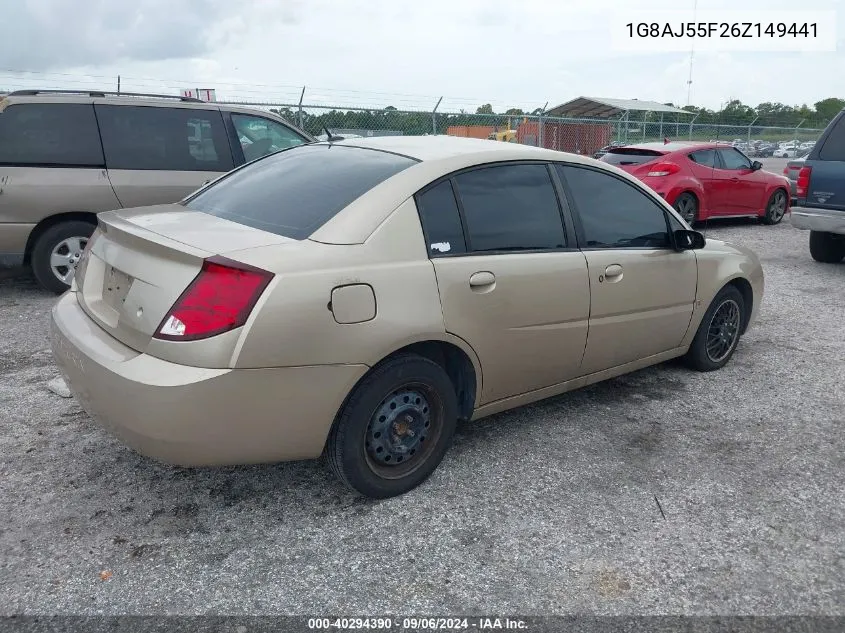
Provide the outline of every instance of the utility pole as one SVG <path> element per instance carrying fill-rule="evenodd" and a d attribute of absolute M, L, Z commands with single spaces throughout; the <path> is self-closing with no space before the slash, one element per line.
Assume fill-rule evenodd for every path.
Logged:
<path fill-rule="evenodd" d="M 117 93 L 120 94 L 121 90 L 121 77 L 119 74 L 117 77 Z"/>
<path fill-rule="evenodd" d="M 687 85 L 687 96 L 686 105 L 689 106 L 690 104 L 693 69 L 694 53 L 694 43 L 695 41 L 693 37 L 690 51 L 689 70 Z M 695 18 L 697 13 L 697 0 L 694 0 L 693 15 L 693 22 L 695 22 Z"/>

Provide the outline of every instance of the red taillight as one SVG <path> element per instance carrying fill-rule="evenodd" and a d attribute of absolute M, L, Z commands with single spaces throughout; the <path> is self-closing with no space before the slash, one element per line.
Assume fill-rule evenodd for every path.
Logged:
<path fill-rule="evenodd" d="M 271 272 L 220 257 L 213 257 L 204 261 L 201 271 L 179 298 L 159 326 L 153 338 L 176 341 L 187 341 L 208 338 L 234 329 L 244 325 L 255 304 L 274 276 Z"/>
<path fill-rule="evenodd" d="M 647 168 L 650 169 L 646 175 L 648 177 L 661 177 L 670 175 L 680 171 L 680 167 L 674 163 L 666 162 L 661 162 Z"/>
<path fill-rule="evenodd" d="M 809 185 L 812 168 L 808 166 L 800 168 L 796 182 L 796 198 L 806 198 Z"/>

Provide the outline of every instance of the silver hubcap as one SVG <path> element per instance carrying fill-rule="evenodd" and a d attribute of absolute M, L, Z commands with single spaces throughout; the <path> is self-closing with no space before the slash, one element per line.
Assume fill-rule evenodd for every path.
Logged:
<path fill-rule="evenodd" d="M 677 210 L 688 223 L 692 223 L 695 219 L 696 213 L 696 204 L 695 200 L 688 196 L 684 196 L 677 201 Z"/>
<path fill-rule="evenodd" d="M 708 357 L 712 362 L 717 363 L 725 359 L 730 353 L 738 340 L 740 325 L 740 309 L 736 301 L 730 299 L 723 302 L 715 311 L 709 325 L 706 344 L 706 352 Z"/>
<path fill-rule="evenodd" d="M 771 219 L 775 221 L 779 220 L 784 216 L 786 208 L 786 197 L 782 192 L 778 192 L 774 196 L 770 205 L 769 214 Z"/>
<path fill-rule="evenodd" d="M 50 264 L 53 274 L 61 281 L 66 284 L 70 285 L 83 251 L 88 241 L 88 238 L 79 236 L 80 237 L 70 237 L 58 243 L 51 252 L 50 260 Z"/>

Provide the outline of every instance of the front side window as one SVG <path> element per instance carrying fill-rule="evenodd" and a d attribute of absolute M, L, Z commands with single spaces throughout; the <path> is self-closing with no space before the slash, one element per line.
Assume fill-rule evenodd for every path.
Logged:
<path fill-rule="evenodd" d="M 93 106 L 89 104 L 49 104 L 23 103 L 9 106 L 0 113 L 0 164 L 67 167 L 103 167 L 104 161 Z"/>
<path fill-rule="evenodd" d="M 306 142 L 304 138 L 283 124 L 263 117 L 233 113 L 231 116 L 246 162 L 251 161 L 277 151 L 300 145 Z"/>
<path fill-rule="evenodd" d="M 222 116 L 218 110 L 145 106 L 129 106 L 95 105 L 102 136 L 107 168 L 112 169 L 134 170 L 209 171 L 223 172 L 231 170 L 234 166 L 225 131 Z"/>
<path fill-rule="evenodd" d="M 543 164 L 523 164 L 487 167 L 462 173 L 454 178 L 463 209 L 470 251 L 496 251 L 553 249 L 566 247 L 566 241 L 557 198 L 547 167 Z"/>
<path fill-rule="evenodd" d="M 736 170 L 751 169 L 751 163 L 742 153 L 735 149 L 731 148 L 732 149 L 719 149 L 718 151 L 723 163 L 723 168 L 727 170 Z"/>
<path fill-rule="evenodd" d="M 430 257 L 434 257 L 457 254 L 466 252 L 466 245 L 459 211 L 450 180 L 446 180 L 417 195 L 417 207 L 426 237 Z"/>
<path fill-rule="evenodd" d="M 565 165 L 556 165 L 561 177 L 568 187 L 582 225 L 586 248 L 666 248 L 671 244 L 663 208 L 637 187 L 614 176 L 594 169 Z"/>
<path fill-rule="evenodd" d="M 339 145 L 303 145 L 271 155 L 236 170 L 187 199 L 183 203 L 187 208 L 297 240 L 305 239 L 348 205 L 374 187 L 418 161 L 391 153 Z"/>

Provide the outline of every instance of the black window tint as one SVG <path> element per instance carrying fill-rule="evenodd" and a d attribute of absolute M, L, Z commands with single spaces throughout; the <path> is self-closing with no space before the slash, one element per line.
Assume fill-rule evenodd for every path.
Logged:
<path fill-rule="evenodd" d="M 102 167 L 104 163 L 93 107 L 87 104 L 18 104 L 7 107 L 0 115 L 0 164 L 81 167 Z"/>
<path fill-rule="evenodd" d="M 97 105 L 96 109 L 108 169 L 194 171 L 229 171 L 234 166 L 221 114 L 216 110 L 143 106 L 119 106 Z"/>
<path fill-rule="evenodd" d="M 276 121 L 263 117 L 233 113 L 231 116 L 246 163 L 273 152 L 303 144 L 305 139 L 288 127 Z"/>
<path fill-rule="evenodd" d="M 630 148 L 617 148 L 610 151 L 599 159 L 603 162 L 617 166 L 636 165 L 647 163 L 656 160 L 664 154 L 658 151 L 644 149 Z"/>
<path fill-rule="evenodd" d="M 446 180 L 417 196 L 417 206 L 428 244 L 429 255 L 433 257 L 467 252 L 459 211 L 450 181 Z"/>
<path fill-rule="evenodd" d="M 835 121 L 832 128 L 820 149 L 819 154 L 819 159 L 829 161 L 845 161 L 845 115 L 840 115 Z"/>
<path fill-rule="evenodd" d="M 349 204 L 383 181 L 416 163 L 413 159 L 384 152 L 337 145 L 303 145 L 269 155 L 233 172 L 184 202 L 186 207 L 252 227 L 295 239 L 305 239 Z"/>
<path fill-rule="evenodd" d="M 541 164 L 511 165 L 483 168 L 460 174 L 455 178 L 463 208 L 470 249 L 475 251 L 549 249 L 565 247 L 565 237 L 556 194 L 546 166 Z"/>
<path fill-rule="evenodd" d="M 673 232 L 679 230 L 689 230 L 677 219 L 676 219 L 674 215 L 670 214 L 666 214 L 669 220 L 670 228 Z"/>
<path fill-rule="evenodd" d="M 718 151 L 722 160 L 724 169 L 731 170 L 750 169 L 751 165 L 749 160 L 745 156 L 735 149 L 731 148 L 732 149 L 719 149 Z"/>
<path fill-rule="evenodd" d="M 572 195 L 585 235 L 585 246 L 589 248 L 636 247 L 662 248 L 670 245 L 664 210 L 641 190 L 619 178 L 592 169 L 559 165 L 558 168 Z"/>
<path fill-rule="evenodd" d="M 716 152 L 714 149 L 707 149 L 701 150 L 689 154 L 689 159 L 694 162 L 703 166 L 710 167 L 717 167 Z"/>

